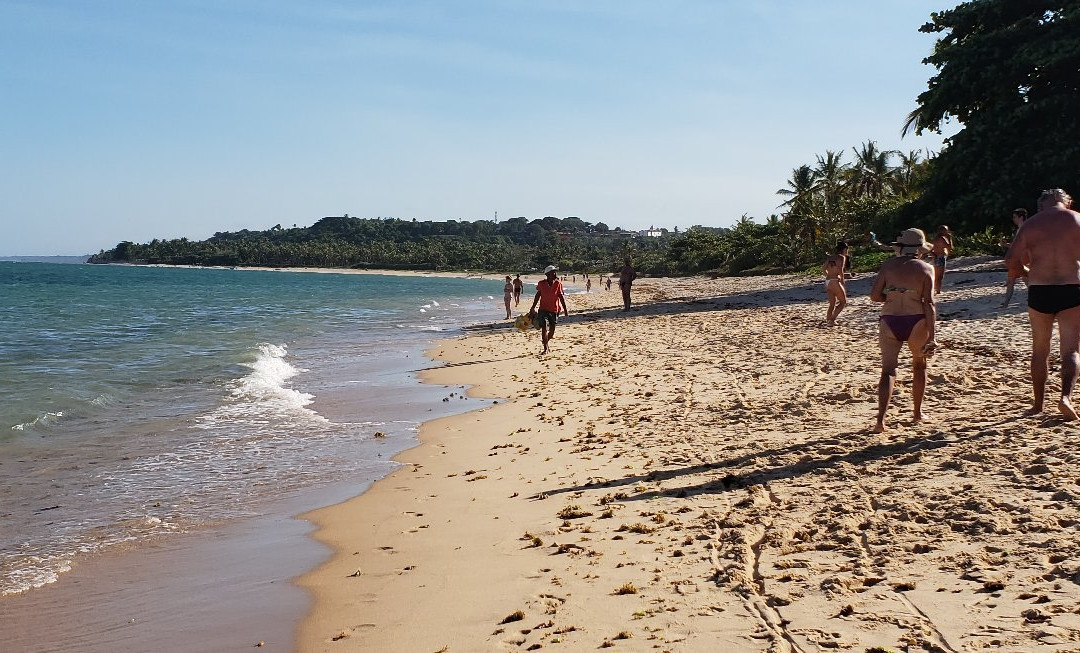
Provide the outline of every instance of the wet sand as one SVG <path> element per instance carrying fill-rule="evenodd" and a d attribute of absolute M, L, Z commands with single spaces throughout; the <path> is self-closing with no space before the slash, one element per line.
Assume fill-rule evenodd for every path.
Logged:
<path fill-rule="evenodd" d="M 258 650 L 290 651 L 298 618 L 309 608 L 310 598 L 290 581 L 325 558 L 326 550 L 311 544 L 309 524 L 289 517 L 269 516 L 222 528 L 171 538 L 126 552 L 121 546 L 82 561 L 56 583 L 23 594 L 0 598 L 0 650 L 16 652 L 70 651 L 112 653 L 139 653 L 150 651 L 216 652 L 246 650 L 262 642 Z M 322 501 L 332 501 L 351 489 L 340 488 L 324 495 Z"/>
<path fill-rule="evenodd" d="M 559 326 L 550 355 L 539 357 L 539 334 L 496 328 L 444 343 L 434 352 L 449 365 L 426 373 L 431 382 L 472 385 L 471 395 L 512 399 L 477 412 L 430 422 L 421 429 L 422 446 L 397 456 L 407 465 L 357 498 L 310 514 L 319 538 L 337 552 L 330 561 L 300 580 L 315 598 L 296 645 L 299 651 L 661 650 L 708 651 L 931 650 L 1080 651 L 1080 567 L 1075 558 L 1080 520 L 1077 427 L 1051 411 L 1027 418 L 1029 332 L 1023 307 L 1027 291 L 1018 286 L 1013 308 L 999 309 L 1004 282 L 999 260 L 957 260 L 939 302 L 938 352 L 930 363 L 925 423 L 911 423 L 910 358 L 903 354 L 886 433 L 872 434 L 878 381 L 877 306 L 867 299 L 871 275 L 848 282 L 852 300 L 835 328 L 826 327 L 822 284 L 791 276 L 732 279 L 642 280 L 635 284 L 636 309 L 623 313 L 617 288 L 571 297 L 572 318 Z M 1049 391 L 1056 391 L 1056 361 Z"/>

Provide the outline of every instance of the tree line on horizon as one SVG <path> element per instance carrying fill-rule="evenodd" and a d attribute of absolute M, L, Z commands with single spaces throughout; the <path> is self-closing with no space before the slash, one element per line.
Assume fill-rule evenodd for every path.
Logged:
<path fill-rule="evenodd" d="M 90 263 L 112 263 L 116 262 L 191 265 L 293 267 L 331 267 L 436 270 L 477 270 L 527 273 L 554 263 L 567 270 L 596 271 L 620 266 L 624 257 L 661 249 L 667 237 L 649 238 L 599 222 L 594 224 L 575 217 L 559 218 L 551 216 L 530 220 L 522 216 L 500 222 L 489 220 L 463 221 L 424 221 L 390 218 L 363 219 L 346 215 L 322 218 L 310 227 L 274 228 L 261 231 L 220 232 L 201 242 L 187 239 L 156 240 L 143 244 L 125 241 L 92 257 Z"/>
<path fill-rule="evenodd" d="M 778 212 L 759 222 L 745 214 L 729 228 L 699 226 L 653 239 L 577 218 L 560 218 L 429 222 L 327 217 L 308 227 L 219 233 L 204 241 L 181 239 L 137 244 L 126 241 L 91 258 L 92 262 L 150 262 L 213 265 L 307 266 L 530 271 L 554 263 L 565 269 L 595 272 L 616 271 L 626 256 L 645 274 L 690 274 L 708 272 L 725 275 L 801 270 L 817 265 L 841 239 L 857 246 L 875 232 L 887 240 L 904 228 L 916 226 L 928 231 L 947 223 L 957 232 L 960 252 L 996 252 L 1001 238 L 1012 234 L 1008 218 L 1015 207 L 1032 208 L 1041 189 L 1054 186 L 1080 192 L 1080 48 L 1080 0 L 972 0 L 933 14 L 920 31 L 940 35 L 932 52 L 923 62 L 937 69 L 902 127 L 902 133 L 937 132 L 954 120 L 963 127 L 937 152 L 886 150 L 871 139 L 849 150 L 827 150 L 812 162 L 795 167 L 778 192 Z"/>

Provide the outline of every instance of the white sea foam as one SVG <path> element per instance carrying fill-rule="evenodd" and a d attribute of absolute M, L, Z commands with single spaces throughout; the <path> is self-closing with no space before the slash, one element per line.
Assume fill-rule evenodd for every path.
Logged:
<path fill-rule="evenodd" d="M 286 360 L 287 350 L 285 346 L 264 343 L 259 345 L 255 361 L 244 365 L 252 371 L 235 381 L 230 391 L 230 400 L 208 416 L 199 420 L 202 425 L 208 427 L 231 421 L 249 421 L 264 422 L 268 420 L 305 420 L 323 422 L 328 421 L 313 410 L 306 408 L 314 400 L 314 396 L 285 386 L 288 380 L 304 370 L 296 368 Z"/>
<path fill-rule="evenodd" d="M 25 564 L 17 566 L 13 564 L 7 572 L 7 576 L 0 585 L 0 596 L 13 595 L 32 589 L 36 589 L 57 581 L 60 574 L 65 573 L 71 570 L 71 561 L 68 557 L 52 556 L 47 557 L 35 556 L 25 556 L 21 562 Z"/>
<path fill-rule="evenodd" d="M 436 301 L 432 300 L 431 304 L 436 307 L 438 307 L 441 305 Z"/>
<path fill-rule="evenodd" d="M 98 407 L 103 407 L 113 403 L 113 399 L 109 396 L 104 394 L 103 393 L 89 402 L 92 405 Z"/>
<path fill-rule="evenodd" d="M 12 430 L 19 431 L 24 431 L 39 426 L 46 427 L 58 423 L 65 415 L 64 411 L 57 411 L 55 412 L 46 412 L 31 420 L 23 423 L 12 426 Z"/>

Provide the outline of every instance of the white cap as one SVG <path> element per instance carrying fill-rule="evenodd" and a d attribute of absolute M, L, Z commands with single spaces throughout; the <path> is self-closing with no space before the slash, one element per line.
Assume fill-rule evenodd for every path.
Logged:
<path fill-rule="evenodd" d="M 557 271 L 558 269 L 555 265 L 550 265 L 545 268 L 544 273 L 545 275 L 549 273 Z"/>

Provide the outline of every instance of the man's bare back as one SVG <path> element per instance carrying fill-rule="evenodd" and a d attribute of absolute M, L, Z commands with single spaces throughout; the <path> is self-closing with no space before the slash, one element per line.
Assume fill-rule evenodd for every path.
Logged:
<path fill-rule="evenodd" d="M 1025 265 L 1028 269 L 1028 279 L 1029 285 L 1055 285 L 1080 284 L 1080 213 L 1068 209 L 1059 203 L 1030 217 L 1020 228 L 1008 254 L 1006 263 L 1013 275 L 1022 276 Z"/>
<path fill-rule="evenodd" d="M 1043 409 L 1049 365 L 1049 354 L 1054 324 L 1058 327 L 1061 362 L 1061 395 L 1058 404 L 1059 412 L 1069 420 L 1077 420 L 1080 416 L 1072 405 L 1071 396 L 1080 363 L 1080 214 L 1070 210 L 1071 198 L 1062 189 L 1052 189 L 1044 192 L 1039 199 L 1039 212 L 1021 226 L 1006 258 L 1006 264 L 1012 276 L 1021 276 L 1026 270 L 1028 277 L 1028 314 L 1032 332 L 1031 376 L 1034 398 L 1029 414 L 1039 414 Z"/>

